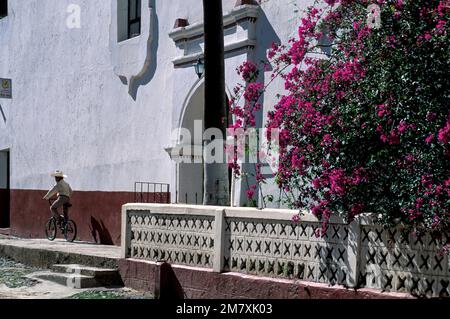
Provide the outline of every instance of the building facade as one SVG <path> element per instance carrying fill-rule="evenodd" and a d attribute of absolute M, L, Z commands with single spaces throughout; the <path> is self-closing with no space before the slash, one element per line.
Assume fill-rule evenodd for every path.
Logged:
<path fill-rule="evenodd" d="M 194 129 L 195 121 L 203 118 L 204 77 L 197 77 L 194 66 L 203 56 L 203 9 L 201 0 L 116 0 L 100 1 L 78 0 L 0 0 L 0 78 L 12 80 L 12 98 L 0 98 L 0 228 L 10 228 L 10 234 L 26 237 L 42 237 L 45 222 L 49 217 L 48 203 L 41 199 L 53 183 L 50 173 L 57 169 L 65 171 L 75 192 L 71 214 L 80 227 L 80 239 L 120 245 L 121 204 L 135 201 L 134 183 L 140 181 L 168 184 L 152 192 L 167 194 L 163 198 L 173 203 L 200 204 L 202 196 L 202 164 L 181 164 L 167 152 L 183 143 L 175 133 L 180 128 Z M 302 9 L 314 1 L 267 0 L 257 1 L 223 0 L 224 14 L 226 87 L 229 97 L 239 79 L 235 69 L 247 60 L 263 61 L 271 44 L 283 42 L 296 35 Z M 246 201 L 243 181 L 232 180 L 232 205 L 244 205 Z M 275 104 L 275 93 L 280 93 L 283 85 L 276 83 L 268 89 L 264 98 L 263 115 Z M 269 183 L 265 192 L 277 194 L 276 185 Z M 262 72 L 263 80 L 269 80 L 270 72 Z M 198 146 L 194 140 L 192 149 Z"/>

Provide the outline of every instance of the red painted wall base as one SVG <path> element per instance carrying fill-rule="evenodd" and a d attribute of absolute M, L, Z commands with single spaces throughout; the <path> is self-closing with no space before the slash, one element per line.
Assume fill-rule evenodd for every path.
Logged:
<path fill-rule="evenodd" d="M 231 273 L 220 274 L 197 268 L 169 265 L 130 259 L 124 259 L 119 262 L 119 271 L 126 286 L 137 290 L 150 292 L 157 296 L 166 297 L 171 300 L 179 298 L 188 299 L 388 299 L 411 298 L 408 294 L 394 293 L 383 293 L 370 289 L 363 289 L 357 290 L 344 288 L 340 286 L 330 287 L 325 284 L 310 283 L 302 281 L 282 280 Z"/>
<path fill-rule="evenodd" d="M 70 209 L 69 216 L 77 223 L 78 229 L 78 240 L 87 241 L 99 243 L 107 245 L 120 245 L 121 227 L 121 206 L 127 203 L 134 202 L 134 192 L 103 192 L 95 191 L 89 192 L 79 191 L 75 191 L 71 201 L 74 206 Z M 10 235 L 25 238 L 45 238 L 44 228 L 46 222 L 51 216 L 48 202 L 42 199 L 47 191 L 43 190 L 11 190 L 10 199 L 11 204 L 10 211 L 11 220 Z M 165 194 L 167 199 L 171 197 Z"/>

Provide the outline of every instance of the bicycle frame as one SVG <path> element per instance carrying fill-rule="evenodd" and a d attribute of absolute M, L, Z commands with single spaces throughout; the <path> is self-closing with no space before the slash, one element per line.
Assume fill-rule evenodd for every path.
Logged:
<path fill-rule="evenodd" d="M 64 218 L 59 224 L 57 217 L 53 216 L 52 216 L 46 225 L 46 230 L 47 238 L 52 241 L 56 238 L 56 230 L 54 233 L 50 238 L 47 232 L 47 229 L 48 231 L 47 225 L 52 224 L 52 219 L 55 226 L 55 227 L 60 229 L 64 235 L 67 241 L 72 242 L 75 240 L 77 232 L 77 228 L 76 224 L 72 219 L 71 221 L 68 217 L 69 208 L 73 206 L 69 203 L 63 204 Z M 74 233 L 73 237 L 67 237 L 68 225 L 71 225 L 71 233 Z M 49 199 L 48 202 L 51 207 L 56 200 L 56 199 Z M 67 217 L 66 215 L 67 212 Z"/>

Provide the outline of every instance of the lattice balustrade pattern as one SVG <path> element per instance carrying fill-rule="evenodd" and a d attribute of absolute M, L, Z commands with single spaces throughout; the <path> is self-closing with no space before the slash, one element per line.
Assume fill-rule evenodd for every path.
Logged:
<path fill-rule="evenodd" d="M 407 292 L 418 296 L 439 297 L 448 297 L 450 292 L 449 283 L 450 275 L 448 254 L 440 254 L 440 248 L 449 240 L 448 235 L 444 235 L 441 239 L 434 239 L 428 234 L 418 235 L 406 234 L 399 229 L 386 229 L 376 226 L 361 226 L 361 233 L 360 272 L 359 279 L 362 286 L 379 289 L 386 291 Z"/>
<path fill-rule="evenodd" d="M 279 221 L 233 218 L 226 218 L 225 241 L 224 270 L 264 276 L 309 280 L 308 281 L 336 284 L 346 284 L 348 269 L 347 246 L 349 228 L 345 225 L 331 224 L 322 239 L 314 234 L 321 229 L 320 223 L 295 223 L 288 221 Z"/>
<path fill-rule="evenodd" d="M 128 214 L 128 222 L 130 226 L 130 244 L 128 250 L 128 256 L 131 258 L 155 261 L 159 261 L 163 260 L 173 264 L 186 265 L 199 267 L 212 268 L 214 240 L 214 217 L 200 216 L 154 214 L 144 211 L 130 211 Z"/>
<path fill-rule="evenodd" d="M 303 280 L 334 285 L 346 285 L 350 287 L 364 287 L 394 292 L 405 292 L 420 296 L 435 297 L 448 297 L 450 293 L 450 263 L 448 254 L 440 254 L 441 247 L 450 240 L 447 234 L 440 239 L 433 239 L 429 234 L 419 235 L 405 234 L 399 229 L 387 229 L 374 225 L 366 215 L 347 225 L 337 220 L 329 225 L 323 237 L 317 237 L 315 232 L 321 229 L 321 224 L 310 216 L 300 223 L 290 222 L 290 212 L 266 212 L 231 209 L 217 209 L 213 212 L 205 208 L 185 207 L 189 212 L 183 212 L 184 207 L 174 206 L 175 213 L 170 206 L 153 206 L 149 204 L 134 206 L 124 205 L 123 218 L 123 255 L 127 258 L 134 258 L 155 261 L 165 261 L 174 264 L 208 268 L 218 272 L 229 271 L 268 277 Z"/>

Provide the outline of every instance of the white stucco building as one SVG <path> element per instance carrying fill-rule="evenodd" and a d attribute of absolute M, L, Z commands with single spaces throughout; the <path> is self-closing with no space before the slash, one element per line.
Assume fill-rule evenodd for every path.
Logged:
<path fill-rule="evenodd" d="M 105 0 L 101 1 L 79 0 L 0 0 L 5 11 L 0 17 L 0 78 L 12 79 L 12 99 L 0 98 L 0 176 L 2 227 L 10 227 L 13 234 L 33 237 L 42 235 L 43 226 L 49 215 L 47 202 L 40 200 L 53 182 L 48 173 L 56 169 L 63 170 L 75 191 L 73 217 L 78 221 L 81 238 L 93 237 L 105 242 L 119 243 L 120 231 L 120 204 L 133 200 L 134 182 L 143 181 L 170 184 L 171 202 L 200 202 L 202 189 L 201 165 L 176 164 L 165 150 L 178 144 L 171 137 L 174 130 L 181 127 L 192 128 L 196 119 L 202 120 L 204 80 L 197 77 L 193 66 L 203 53 L 203 11 L 201 0 Z M 299 10 L 314 2 L 310 0 L 273 0 L 251 1 L 223 0 L 224 7 L 226 84 L 228 95 L 239 80 L 235 69 L 246 60 L 259 61 L 264 59 L 272 42 L 285 42 L 296 34 L 301 14 Z M 283 87 L 274 83 L 265 95 L 263 114 L 275 104 L 275 93 Z M 242 205 L 246 199 L 237 180 L 233 196 L 233 205 Z M 273 193 L 277 194 L 276 185 L 269 185 Z"/>

